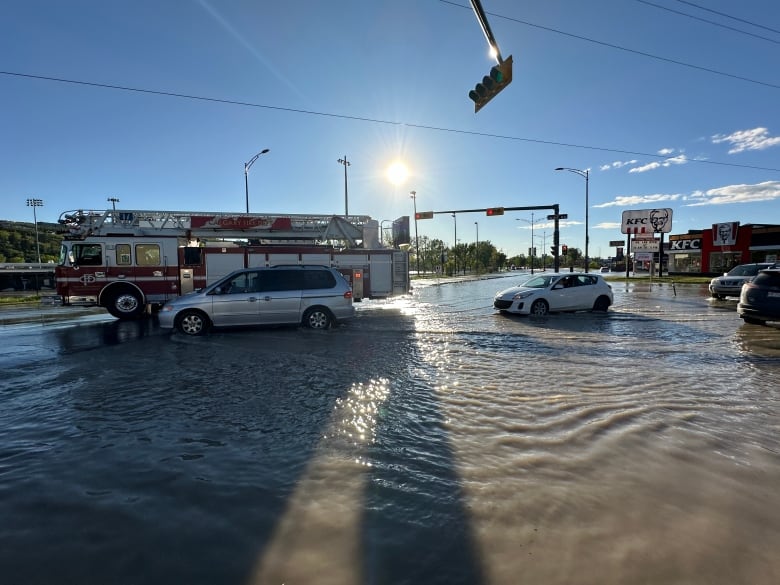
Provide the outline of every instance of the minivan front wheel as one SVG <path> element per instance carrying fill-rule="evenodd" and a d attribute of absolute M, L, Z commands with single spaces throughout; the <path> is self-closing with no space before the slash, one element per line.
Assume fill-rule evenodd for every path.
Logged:
<path fill-rule="evenodd" d="M 183 311 L 177 319 L 176 325 L 178 330 L 185 334 L 195 336 L 202 335 L 207 332 L 210 326 L 210 323 L 207 317 L 203 314 L 197 311 Z"/>
<path fill-rule="evenodd" d="M 332 322 L 331 314 L 325 309 L 320 307 L 311 307 L 303 314 L 302 324 L 307 327 L 313 329 L 325 329 L 329 328 Z"/>

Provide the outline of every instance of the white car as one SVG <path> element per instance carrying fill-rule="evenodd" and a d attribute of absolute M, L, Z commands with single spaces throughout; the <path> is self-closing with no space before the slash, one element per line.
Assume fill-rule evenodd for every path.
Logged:
<path fill-rule="evenodd" d="M 517 286 L 498 292 L 495 296 L 493 306 L 500 311 L 525 315 L 543 316 L 551 312 L 562 312 L 588 310 L 605 312 L 613 302 L 613 291 L 600 274 L 588 273 L 551 273 L 534 276 Z"/>

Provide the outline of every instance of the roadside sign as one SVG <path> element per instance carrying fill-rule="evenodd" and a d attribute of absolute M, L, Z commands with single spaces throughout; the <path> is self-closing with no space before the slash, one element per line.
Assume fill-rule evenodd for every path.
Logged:
<path fill-rule="evenodd" d="M 626 234 L 643 234 L 666 233 L 670 232 L 672 228 L 672 208 L 658 208 L 655 209 L 623 211 L 622 216 L 621 233 Z"/>
<path fill-rule="evenodd" d="M 616 247 L 623 246 L 625 242 L 622 240 L 611 240 L 609 244 L 610 247 Z"/>
<path fill-rule="evenodd" d="M 631 244 L 631 252 L 658 252 L 660 245 L 660 238 L 644 239 L 640 239 L 632 239 Z"/>
<path fill-rule="evenodd" d="M 560 214 L 554 215 L 556 214 L 552 214 L 547 216 L 547 220 L 554 220 L 556 219 L 561 220 L 566 219 L 568 218 L 568 214 Z"/>

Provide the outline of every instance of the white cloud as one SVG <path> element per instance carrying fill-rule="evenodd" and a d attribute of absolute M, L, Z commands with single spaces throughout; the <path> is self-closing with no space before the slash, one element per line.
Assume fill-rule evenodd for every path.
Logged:
<path fill-rule="evenodd" d="M 748 150 L 763 150 L 775 146 L 780 145 L 780 136 L 772 137 L 768 135 L 768 129 L 764 128 L 756 128 L 749 130 L 744 130 L 735 132 L 729 135 L 715 135 L 711 137 L 714 144 L 729 143 L 733 146 L 728 152 L 730 155 Z"/>
<path fill-rule="evenodd" d="M 622 225 L 620 222 L 602 222 L 592 227 L 595 229 L 606 229 L 613 230 L 620 229 Z"/>
<path fill-rule="evenodd" d="M 780 181 L 769 181 L 752 185 L 740 184 L 721 187 L 704 191 L 697 191 L 683 199 L 688 202 L 684 206 L 694 206 L 717 205 L 740 203 L 747 203 L 763 201 L 770 201 L 780 199 Z"/>
<path fill-rule="evenodd" d="M 656 153 L 662 156 L 667 156 L 671 155 L 674 151 L 676 149 L 672 148 L 664 148 L 660 150 Z"/>
<path fill-rule="evenodd" d="M 618 169 L 627 166 L 633 165 L 639 162 L 635 159 L 628 161 L 614 161 L 614 162 L 602 165 L 599 168 L 600 170 L 605 171 L 613 169 Z"/>
<path fill-rule="evenodd" d="M 649 171 L 664 167 L 665 168 L 674 165 L 679 165 L 686 164 L 689 160 L 686 155 L 680 154 L 674 157 L 668 158 L 661 162 L 653 162 L 637 167 L 630 169 L 628 173 L 640 173 Z"/>
<path fill-rule="evenodd" d="M 654 194 L 650 195 L 618 196 L 612 201 L 596 205 L 593 206 L 599 208 L 610 207 L 624 207 L 641 205 L 646 204 L 655 204 L 660 202 L 675 201 L 683 197 L 679 194 Z"/>

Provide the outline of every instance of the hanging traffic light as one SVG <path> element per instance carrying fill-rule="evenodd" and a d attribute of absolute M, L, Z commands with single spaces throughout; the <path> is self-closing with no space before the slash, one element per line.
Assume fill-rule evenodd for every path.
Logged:
<path fill-rule="evenodd" d="M 562 253 L 564 256 L 567 255 L 568 250 L 568 246 L 565 244 L 563 245 L 562 246 Z"/>
<path fill-rule="evenodd" d="M 418 212 L 414 215 L 416 220 L 425 219 L 429 219 L 433 218 L 433 212 L 431 211 L 427 211 L 423 212 Z"/>
<path fill-rule="evenodd" d="M 504 213 L 504 208 L 502 207 L 493 207 L 495 208 L 490 208 L 486 209 L 486 215 L 489 216 L 494 216 L 503 215 Z"/>
<path fill-rule="evenodd" d="M 557 254 L 557 247 L 555 246 L 551 246 L 551 254 L 554 258 Z"/>
<path fill-rule="evenodd" d="M 490 75 L 483 77 L 482 82 L 477 84 L 474 89 L 469 92 L 469 97 L 475 104 L 475 113 L 477 112 L 502 90 L 512 81 L 512 57 L 511 55 L 505 60 L 491 68 Z"/>

